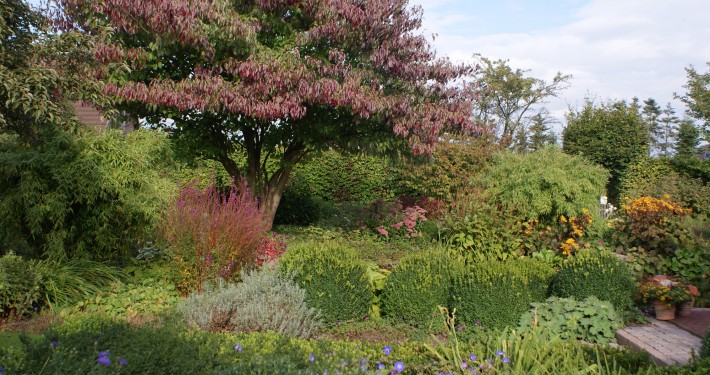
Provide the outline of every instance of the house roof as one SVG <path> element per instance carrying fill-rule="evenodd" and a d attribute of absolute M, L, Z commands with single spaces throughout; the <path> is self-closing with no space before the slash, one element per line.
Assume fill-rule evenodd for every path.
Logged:
<path fill-rule="evenodd" d="M 74 102 L 73 105 L 76 115 L 80 122 L 87 125 L 92 125 L 97 126 L 103 128 L 107 128 L 109 124 L 109 121 L 103 117 L 99 111 L 93 106 L 80 102 Z"/>

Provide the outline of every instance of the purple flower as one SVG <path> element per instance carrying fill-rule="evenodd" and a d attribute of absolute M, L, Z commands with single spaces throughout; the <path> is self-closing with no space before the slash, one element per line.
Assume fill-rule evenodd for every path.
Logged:
<path fill-rule="evenodd" d="M 506 357 L 504 357 L 503 359 L 502 357 L 502 362 L 508 364 L 506 363 L 510 363 L 510 359 Z"/>
<path fill-rule="evenodd" d="M 506 353 L 505 352 L 501 350 L 497 350 L 496 352 L 495 350 L 495 355 L 498 356 L 502 356 Z"/>
<path fill-rule="evenodd" d="M 234 345 L 234 348 L 235 352 L 242 352 L 243 348 L 241 344 L 238 343 Z"/>
<path fill-rule="evenodd" d="M 109 352 L 107 351 L 102 351 L 98 353 L 98 357 L 107 357 L 109 356 Z"/>
<path fill-rule="evenodd" d="M 119 364 L 124 366 L 127 365 L 127 360 L 125 358 L 121 358 L 118 360 Z"/>
<path fill-rule="evenodd" d="M 378 363 L 377 365 L 377 369 L 380 370 L 381 370 L 385 369 L 385 365 L 382 363 Z"/>
<path fill-rule="evenodd" d="M 461 368 L 464 369 L 466 369 L 468 367 L 468 363 L 466 362 L 462 362 L 461 364 Z"/>
<path fill-rule="evenodd" d="M 385 355 L 389 355 L 391 353 L 392 349 L 389 345 L 388 345 L 383 348 L 383 352 Z"/>
<path fill-rule="evenodd" d="M 402 372 L 404 370 L 405 366 L 403 362 L 401 361 L 397 361 L 394 366 L 394 370 L 398 372 Z"/>
<path fill-rule="evenodd" d="M 52 347 L 55 348 L 58 346 L 58 342 L 56 341 L 52 341 L 51 344 Z"/>
<path fill-rule="evenodd" d="M 111 362 L 108 356 L 99 356 L 97 360 L 98 364 L 105 366 L 107 366 L 111 364 Z"/>
<path fill-rule="evenodd" d="M 310 353 L 308 356 L 308 361 L 312 363 L 314 362 L 315 358 L 315 357 L 313 353 Z"/>
<path fill-rule="evenodd" d="M 477 360 L 477 356 L 475 354 L 471 353 L 469 357 L 471 361 L 475 361 Z"/>

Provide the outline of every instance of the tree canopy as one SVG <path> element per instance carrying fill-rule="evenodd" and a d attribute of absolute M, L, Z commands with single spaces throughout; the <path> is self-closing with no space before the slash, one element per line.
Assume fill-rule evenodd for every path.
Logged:
<path fill-rule="evenodd" d="M 607 185 L 607 192 L 611 200 L 615 202 L 618 197 L 618 188 L 619 180 L 627 167 L 648 153 L 649 140 L 646 126 L 640 117 L 637 108 L 622 101 L 614 102 L 598 105 L 589 100 L 582 109 L 569 112 L 567 116 L 567 125 L 563 132 L 563 149 L 566 153 L 583 156 L 596 163 L 600 164 L 609 170 L 611 177 Z"/>
<path fill-rule="evenodd" d="M 524 145 L 529 125 L 534 120 L 536 115 L 544 116 L 546 112 L 541 112 L 535 106 L 543 103 L 547 98 L 557 96 L 559 92 L 567 87 L 571 76 L 557 73 L 550 82 L 541 79 L 525 76 L 529 72 L 519 69 L 513 70 L 508 64 L 507 60 L 501 60 L 493 61 L 487 58 L 480 58 L 483 68 L 478 72 L 480 99 L 474 105 L 474 117 L 484 126 L 494 129 L 501 145 L 505 147 L 515 147 L 525 149 Z"/>
<path fill-rule="evenodd" d="M 182 149 L 195 157 L 217 160 L 236 178 L 246 177 L 250 187 L 260 199 L 268 220 L 272 218 L 293 165 L 310 152 L 336 147 L 360 151 L 381 151 L 399 148 L 405 138 L 414 153 L 428 154 L 441 133 L 447 128 L 472 129 L 469 117 L 473 96 L 468 84 L 457 80 L 473 72 L 470 66 L 453 64 L 445 59 L 437 59 L 425 37 L 416 32 L 421 24 L 421 7 L 409 8 L 407 0 L 265 0 L 236 2 L 223 0 L 168 1 L 164 0 L 59 0 L 60 11 L 56 21 L 66 29 L 77 28 L 104 38 L 93 49 L 99 62 L 93 74 L 107 81 L 105 92 L 118 98 L 121 110 L 133 117 L 144 118 L 151 124 L 169 127 Z M 247 156 L 243 164 L 235 154 L 239 152 Z"/>
<path fill-rule="evenodd" d="M 688 81 L 684 87 L 687 89 L 685 95 L 677 95 L 675 96 L 685 103 L 688 108 L 688 113 L 694 118 L 703 122 L 703 128 L 706 138 L 710 130 L 710 71 L 705 73 L 698 72 L 693 66 L 689 66 L 686 70 Z M 707 63 L 708 67 L 710 67 L 710 63 Z"/>

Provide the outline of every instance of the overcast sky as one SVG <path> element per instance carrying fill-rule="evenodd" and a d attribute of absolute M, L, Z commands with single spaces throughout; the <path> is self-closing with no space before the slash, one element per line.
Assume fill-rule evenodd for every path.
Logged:
<path fill-rule="evenodd" d="M 424 11 L 423 33 L 437 35 L 432 43 L 440 56 L 448 56 L 455 61 L 472 61 L 474 52 L 492 59 L 509 59 L 511 68 L 531 69 L 530 76 L 550 80 L 558 72 L 572 75 L 571 86 L 562 92 L 559 99 L 552 99 L 547 106 L 560 120 L 569 107 L 577 108 L 582 106 L 586 95 L 603 100 L 611 99 L 653 98 L 663 106 L 670 101 L 680 114 L 684 109 L 681 103 L 673 99 L 673 92 L 683 94 L 686 77 L 684 68 L 692 64 L 700 71 L 708 71 L 706 63 L 710 61 L 710 0 L 410 0 L 411 5 L 420 4 Z"/>

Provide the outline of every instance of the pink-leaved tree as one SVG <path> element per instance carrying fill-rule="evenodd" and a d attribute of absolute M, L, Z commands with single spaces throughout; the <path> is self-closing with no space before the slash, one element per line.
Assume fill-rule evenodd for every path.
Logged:
<path fill-rule="evenodd" d="M 333 147 L 361 152 L 378 152 L 406 148 L 417 154 L 428 154 L 444 130 L 474 130 L 470 118 L 474 96 L 473 83 L 466 80 L 474 68 L 437 58 L 426 37 L 420 34 L 422 8 L 409 6 L 407 0 L 53 0 L 52 17 L 58 29 L 79 29 L 98 37 L 93 49 L 97 60 L 90 73 L 105 83 L 105 93 L 117 99 L 122 113 L 155 126 L 169 127 L 181 151 L 193 157 L 217 160 L 234 178 L 244 178 L 260 202 L 266 226 L 270 227 L 291 170 L 306 154 Z"/>

